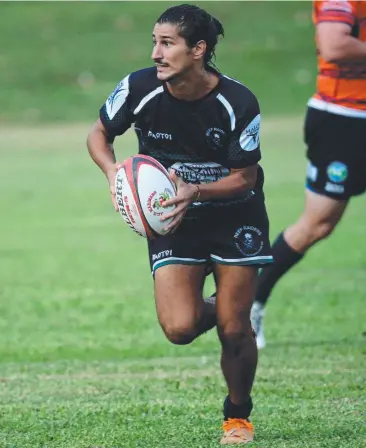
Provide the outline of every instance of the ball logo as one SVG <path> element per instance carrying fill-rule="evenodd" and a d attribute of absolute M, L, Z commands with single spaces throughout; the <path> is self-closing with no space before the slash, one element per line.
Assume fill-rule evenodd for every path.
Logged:
<path fill-rule="evenodd" d="M 262 250 L 263 246 L 262 232 L 257 228 L 253 226 L 242 226 L 235 232 L 234 237 L 235 244 L 239 251 L 245 256 L 249 256 L 251 257 L 256 255 Z"/>
<path fill-rule="evenodd" d="M 149 195 L 147 203 L 147 208 L 149 212 L 155 216 L 160 216 L 163 214 L 164 208 L 162 204 L 173 197 L 173 192 L 168 188 L 164 188 L 166 189 L 162 192 L 158 194 L 157 191 L 154 191 Z"/>
<path fill-rule="evenodd" d="M 333 161 L 327 168 L 327 174 L 329 179 L 333 182 L 337 184 L 342 183 L 347 179 L 348 175 L 348 170 L 347 166 L 343 163 L 338 161 Z"/>
<path fill-rule="evenodd" d="M 124 183 L 123 178 L 117 172 L 116 181 L 116 198 L 119 210 L 123 218 L 126 223 L 133 231 L 142 236 L 142 234 L 134 227 L 135 221 L 132 215 L 126 194 L 123 198 L 123 193 Z"/>
<path fill-rule="evenodd" d="M 133 217 L 132 212 L 130 208 L 128 197 L 125 194 L 124 198 L 123 202 L 124 202 L 125 209 L 130 220 L 134 225 L 135 223 L 135 221 Z"/>

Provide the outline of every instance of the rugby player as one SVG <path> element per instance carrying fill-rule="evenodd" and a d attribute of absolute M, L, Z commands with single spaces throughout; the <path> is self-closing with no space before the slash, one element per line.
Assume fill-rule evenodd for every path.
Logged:
<path fill-rule="evenodd" d="M 175 344 L 189 344 L 202 333 L 216 326 L 222 349 L 221 368 L 229 390 L 223 404 L 223 429 L 222 444 L 244 444 L 253 441 L 254 429 L 250 419 L 252 408 L 251 392 L 257 364 L 257 347 L 251 330 L 250 313 L 259 266 L 272 262 L 268 233 L 268 222 L 263 191 L 264 175 L 258 163 L 261 158 L 259 138 L 260 114 L 258 102 L 254 94 L 240 82 L 220 73 L 213 63 L 216 43 L 224 33 L 222 24 L 201 8 L 190 5 L 179 5 L 167 9 L 156 21 L 152 36 L 154 66 L 137 71 L 125 76 L 100 110 L 100 116 L 88 135 L 88 147 L 91 157 L 107 177 L 114 206 L 117 211 L 114 184 L 118 164 L 113 150 L 113 141 L 133 124 L 138 139 L 139 153 L 154 157 L 170 171 L 178 189 L 176 198 L 166 201 L 165 205 L 176 203 L 176 209 L 165 217 L 174 219 L 167 227 L 171 233 L 148 241 L 151 270 L 153 274 L 157 314 L 161 326 L 168 340 Z M 202 293 L 207 263 L 212 263 L 217 284 L 216 300 L 203 300 Z"/>
<path fill-rule="evenodd" d="M 305 123 L 305 140 L 307 147 L 308 168 L 307 172 L 304 209 L 298 221 L 279 234 L 272 247 L 275 262 L 261 271 L 251 315 L 252 324 L 257 336 L 258 349 L 265 346 L 263 327 L 264 308 L 275 285 L 281 277 L 303 258 L 308 249 L 331 234 L 344 214 L 351 197 L 364 193 L 366 189 L 366 1 L 313 1 L 313 18 L 316 29 L 316 39 L 318 59 L 317 93 L 309 100 Z"/>

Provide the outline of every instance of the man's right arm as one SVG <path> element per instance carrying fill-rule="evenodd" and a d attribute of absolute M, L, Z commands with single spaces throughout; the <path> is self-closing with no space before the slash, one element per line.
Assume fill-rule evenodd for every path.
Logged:
<path fill-rule="evenodd" d="M 339 62 L 353 61 L 366 62 L 366 42 L 361 41 L 351 35 L 351 28 L 348 24 L 332 22 L 322 22 L 317 25 L 317 36 L 318 48 L 323 59 L 328 62 L 341 63 Z"/>
<path fill-rule="evenodd" d="M 129 105 L 131 89 L 130 82 L 130 74 L 120 82 L 100 110 L 100 118 L 95 122 L 90 131 L 87 138 L 87 145 L 90 156 L 107 177 L 109 183 L 112 202 L 116 211 L 118 211 L 117 204 L 115 198 L 115 187 L 114 185 L 116 173 L 118 168 L 112 143 L 117 135 L 122 135 L 131 125 L 134 120 L 134 117 L 130 110 Z"/>
<path fill-rule="evenodd" d="M 98 119 L 93 126 L 90 131 L 87 138 L 87 145 L 90 156 L 103 172 L 107 178 L 109 184 L 111 199 L 114 209 L 117 213 L 118 207 L 116 199 L 115 184 L 115 179 L 118 168 L 114 152 L 113 145 L 109 142 L 105 127 L 100 119 Z"/>
<path fill-rule="evenodd" d="M 99 118 L 94 124 L 91 129 L 88 135 L 87 140 L 87 145 L 89 153 L 94 162 L 95 162 L 108 178 L 107 172 L 113 170 L 116 162 L 116 160 L 112 143 L 108 143 L 108 138 L 106 130 L 103 124 Z"/>
<path fill-rule="evenodd" d="M 130 110 L 129 104 L 131 99 L 131 90 L 130 79 L 131 75 L 128 75 L 120 82 L 108 98 L 100 110 L 100 118 L 95 122 L 88 135 L 87 144 L 90 156 L 105 174 L 115 165 L 116 161 L 112 143 L 115 137 L 124 133 L 130 127 L 134 120 L 133 114 Z"/>

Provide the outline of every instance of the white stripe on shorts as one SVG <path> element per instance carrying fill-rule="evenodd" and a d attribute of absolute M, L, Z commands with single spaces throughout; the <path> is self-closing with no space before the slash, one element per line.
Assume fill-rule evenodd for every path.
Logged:
<path fill-rule="evenodd" d="M 207 262 L 207 259 L 203 259 L 185 258 L 173 257 L 170 257 L 159 260 L 154 263 L 153 262 L 152 271 L 153 273 L 160 265 L 171 264 L 181 264 L 185 265 L 198 264 L 202 264 Z"/>
<path fill-rule="evenodd" d="M 220 263 L 227 264 L 243 264 L 241 265 L 249 264 L 247 265 L 254 264 L 262 264 L 274 261 L 272 256 L 257 256 L 232 259 L 234 258 L 228 259 L 224 258 L 211 254 L 211 259 Z"/>

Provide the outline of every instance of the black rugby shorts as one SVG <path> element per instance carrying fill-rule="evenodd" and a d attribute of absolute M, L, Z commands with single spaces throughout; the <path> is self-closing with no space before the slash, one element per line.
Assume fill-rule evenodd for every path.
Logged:
<path fill-rule="evenodd" d="M 319 110 L 309 107 L 306 115 L 304 132 L 305 142 L 307 146 L 308 168 L 306 182 L 306 187 L 310 190 L 334 199 L 346 200 L 353 196 L 366 192 L 366 118 L 347 117 Z"/>
<path fill-rule="evenodd" d="M 212 206 L 198 207 L 189 211 L 179 227 L 174 234 L 159 237 L 148 242 L 151 269 L 153 274 L 160 267 L 170 264 L 193 265 L 200 265 L 208 263 L 215 263 L 231 265 L 264 265 L 273 262 L 269 238 L 269 224 L 265 205 L 263 191 L 258 191 L 253 197 L 246 202 L 228 206 Z"/>

